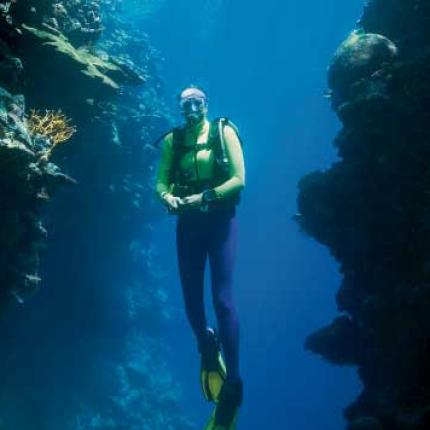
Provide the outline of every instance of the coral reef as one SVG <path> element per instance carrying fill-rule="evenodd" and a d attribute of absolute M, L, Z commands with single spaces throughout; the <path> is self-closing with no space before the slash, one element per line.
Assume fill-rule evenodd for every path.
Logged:
<path fill-rule="evenodd" d="M 40 219 L 40 206 L 59 186 L 74 182 L 71 178 L 63 174 L 55 164 L 40 160 L 37 145 L 26 126 L 24 98 L 19 96 L 13 96 L 5 90 L 0 88 L 0 162 L 2 173 L 0 181 L 0 192 L 3 197 L 0 206 L 2 221 L 0 228 L 1 245 L 0 249 L 1 279 L 0 302 L 3 307 L 13 296 L 18 302 L 23 302 L 23 297 L 37 289 L 40 282 L 39 272 L 39 251 L 43 245 L 46 233 Z"/>
<path fill-rule="evenodd" d="M 430 155 L 430 34 L 429 30 L 430 4 L 424 1 L 372 0 L 367 5 L 357 29 L 338 49 L 329 68 L 329 81 L 332 106 L 344 125 L 334 142 L 341 159 L 325 172 L 315 172 L 303 178 L 299 184 L 298 221 L 302 229 L 328 247 L 339 263 L 343 280 L 337 296 L 338 309 L 343 313 L 329 325 L 308 337 L 306 347 L 337 365 L 357 365 L 364 388 L 357 401 L 345 410 L 350 430 L 424 430 L 430 428 L 430 312 L 430 222 L 430 171 L 428 162 Z"/>
<path fill-rule="evenodd" d="M 58 30 L 67 35 L 68 39 L 74 43 L 80 45 L 96 41 L 103 31 L 100 2 L 100 0 L 65 0 L 52 2 L 49 15 L 44 17 L 44 23 Z"/>
<path fill-rule="evenodd" d="M 0 2 L 0 15 L 6 22 L 10 24 L 12 23 L 12 19 L 10 14 L 11 8 L 13 4 L 17 0 L 7 0 L 9 1 L 4 1 Z"/>
<path fill-rule="evenodd" d="M 109 73 L 121 72 L 120 68 L 112 63 L 92 54 L 86 48 L 76 49 L 64 35 L 60 34 L 58 35 L 42 30 L 23 25 L 24 30 L 30 34 L 34 38 L 29 40 L 25 39 L 24 42 L 30 44 L 35 49 L 40 48 L 44 48 L 49 51 L 45 53 L 38 49 L 36 55 L 39 61 L 45 58 L 50 58 L 51 62 L 49 66 L 51 73 L 56 71 L 52 63 L 58 62 L 68 71 L 74 67 L 78 67 L 83 75 L 92 80 L 100 80 L 102 83 L 115 89 L 119 88 L 118 84 L 109 76 Z M 79 81 L 84 81 L 83 77 L 79 76 Z M 58 54 L 59 60 L 56 60 Z"/>
<path fill-rule="evenodd" d="M 64 34 L 71 42 L 75 46 L 89 45 L 97 41 L 103 31 L 102 15 L 101 10 L 101 0 L 26 0 L 24 1 L 11 0 L 0 2 L 0 16 L 2 15 L 5 22 L 13 27 L 17 27 L 24 23 L 25 24 L 42 28 L 49 29 L 51 32 Z"/>
<path fill-rule="evenodd" d="M 61 98 L 63 110 L 80 104 L 82 109 L 86 109 L 83 115 L 94 115 L 97 110 L 102 110 L 99 104 L 114 96 L 123 85 L 141 84 L 145 82 L 145 75 L 134 63 L 114 56 L 97 48 L 94 43 L 102 34 L 101 16 L 102 10 L 107 10 L 108 6 L 112 7 L 112 2 L 96 0 L 63 1 L 45 0 L 28 0 L 30 1 L 12 3 L 7 9 L 9 15 L 0 15 L 0 84 L 10 91 L 16 91 L 18 81 L 25 82 L 27 93 L 37 93 L 42 88 L 50 88 L 49 94 L 56 95 L 52 100 L 44 100 L 49 107 L 56 108 Z M 87 43 L 73 36 L 77 33 L 89 35 L 92 43 Z M 79 87 L 81 91 L 68 91 Z"/>
<path fill-rule="evenodd" d="M 0 209 L 3 218 L 0 233 L 12 242 L 11 232 L 20 232 L 13 223 L 23 218 L 31 226 L 41 226 L 33 216 L 33 202 L 43 203 L 65 177 L 52 162 L 58 163 L 79 182 L 58 194 L 44 211 L 44 221 L 49 231 L 49 244 L 40 262 L 30 248 L 18 248 L 24 243 L 30 247 L 35 244 L 22 233 L 15 248 L 2 240 L 0 256 L 23 265 L 28 260 L 32 267 L 19 266 L 15 272 L 29 284 L 36 284 L 43 278 L 44 289 L 25 308 L 9 307 L 7 317 L 0 326 L 0 366 L 3 370 L 0 391 L 0 412 L 5 428 L 92 430 L 115 430 L 143 428 L 189 430 L 193 425 L 183 416 L 179 389 L 172 377 L 166 361 L 166 348 L 161 338 L 171 316 L 161 270 L 155 263 L 156 249 L 151 240 L 152 221 L 161 211 L 151 189 L 157 154 L 149 143 L 167 124 L 169 115 L 163 100 L 158 68 L 159 56 L 142 28 L 131 28 L 120 12 L 120 0 L 80 1 L 26 0 L 12 3 L 0 20 L 0 84 L 11 92 L 24 94 L 28 109 L 26 122 L 23 107 L 19 112 L 15 135 L 4 143 L 27 158 L 26 163 L 20 161 L 20 181 L 11 176 L 10 189 L 0 189 L 10 197 Z M 73 144 L 56 146 L 51 154 L 52 143 L 70 136 L 69 123 L 62 117 L 59 140 L 46 125 L 58 124 L 58 119 L 40 112 L 58 112 L 59 108 L 79 131 L 73 137 Z M 20 301 L 23 288 L 6 278 L 1 287 Z M 11 186 L 29 180 L 25 201 Z M 8 156 L 7 163 L 15 174 L 14 158 Z M 15 108 L 7 107 L 8 117 L 16 118 Z M 36 182 L 28 175 L 37 171 Z M 0 164 L 3 158 L 0 144 Z"/>
<path fill-rule="evenodd" d="M 75 48 L 65 36 L 61 34 L 56 35 L 50 32 L 23 25 L 23 34 L 20 39 L 17 51 L 24 63 L 25 67 L 24 73 L 27 80 L 27 91 L 37 93 L 42 88 L 49 87 L 55 96 L 52 104 L 61 99 L 63 107 L 74 108 L 80 105 L 84 109 L 90 109 L 96 101 L 106 100 L 112 97 L 118 92 L 120 85 L 133 84 L 140 84 L 144 82 L 144 78 L 119 60 L 111 59 L 107 54 L 103 56 L 91 52 L 87 47 Z M 70 91 L 70 88 L 79 88 L 79 91 Z"/>
<path fill-rule="evenodd" d="M 15 89 L 16 88 L 23 70 L 23 65 L 21 60 L 17 57 L 13 56 L 8 46 L 5 42 L 0 39 L 0 84 L 7 86 L 11 89 Z"/>
<path fill-rule="evenodd" d="M 361 79 L 370 76 L 375 72 L 382 69 L 385 63 L 389 63 L 393 61 L 397 54 L 398 50 L 395 44 L 383 35 L 354 31 L 338 49 L 330 66 L 328 80 L 332 95 L 333 107 L 340 112 L 339 104 L 343 101 L 348 100 L 348 93 L 353 91 L 356 85 L 358 85 Z"/>
<path fill-rule="evenodd" d="M 46 160 L 57 145 L 70 139 L 76 131 L 76 128 L 70 124 L 70 120 L 60 110 L 56 111 L 46 111 L 43 113 L 33 110 L 32 110 L 27 121 L 29 131 L 35 141 L 40 142 L 44 142 L 48 143 L 48 146 L 42 145 L 43 156 Z"/>

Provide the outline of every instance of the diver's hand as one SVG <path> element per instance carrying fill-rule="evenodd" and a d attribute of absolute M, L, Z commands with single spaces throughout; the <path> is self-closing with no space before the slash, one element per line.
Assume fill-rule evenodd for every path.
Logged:
<path fill-rule="evenodd" d="M 182 201 L 184 205 L 193 207 L 196 206 L 200 206 L 202 203 L 203 192 L 198 194 L 194 194 L 183 198 Z"/>
<path fill-rule="evenodd" d="M 177 197 L 169 193 L 168 193 L 164 195 L 163 199 L 169 210 L 174 211 L 178 210 L 183 203 L 182 199 L 179 197 Z"/>

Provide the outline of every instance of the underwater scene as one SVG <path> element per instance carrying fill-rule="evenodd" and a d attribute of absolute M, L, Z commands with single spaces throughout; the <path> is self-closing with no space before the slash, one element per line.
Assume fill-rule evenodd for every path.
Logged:
<path fill-rule="evenodd" d="M 430 0 L 315 0 L 311 2 L 223 0 L 0 0 L 0 430 L 430 430 Z"/>

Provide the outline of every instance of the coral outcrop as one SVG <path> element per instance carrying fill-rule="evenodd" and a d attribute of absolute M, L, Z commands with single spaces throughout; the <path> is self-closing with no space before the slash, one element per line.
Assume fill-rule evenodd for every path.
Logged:
<path fill-rule="evenodd" d="M 340 159 L 328 171 L 312 173 L 300 180 L 298 202 L 300 227 L 328 247 L 339 263 L 343 280 L 336 299 L 341 314 L 328 326 L 309 336 L 305 346 L 335 364 L 357 366 L 364 388 L 358 399 L 344 411 L 351 430 L 425 430 L 430 428 L 430 217 L 430 127 L 430 4 L 424 1 L 372 0 L 367 5 L 358 27 L 336 52 L 329 69 L 329 81 L 332 106 L 344 124 L 335 141 Z"/>
<path fill-rule="evenodd" d="M 88 45 L 97 41 L 103 31 L 102 4 L 101 0 L 12 0 L 0 2 L 0 12 L 8 24 L 15 26 L 25 23 L 33 26 L 49 28 L 51 31 L 63 34 L 69 39 L 74 46 Z"/>
<path fill-rule="evenodd" d="M 87 112 L 87 115 L 93 115 L 100 110 L 100 103 L 108 100 L 116 95 L 121 86 L 144 83 L 145 78 L 120 59 L 112 58 L 107 54 L 92 51 L 87 47 L 75 48 L 63 33 L 55 34 L 51 32 L 34 28 L 23 24 L 22 29 L 22 34 L 16 41 L 16 50 L 24 65 L 24 78 L 27 82 L 27 92 L 37 95 L 41 88 L 49 88 L 52 99 L 46 98 L 45 103 L 54 106 L 61 99 L 61 106 L 65 109 L 74 109 L 78 106 Z"/>
<path fill-rule="evenodd" d="M 40 210 L 41 206 L 57 188 L 63 185 L 74 183 L 73 179 L 62 173 L 55 164 L 40 159 L 40 144 L 47 144 L 41 136 L 37 143 L 28 130 L 25 114 L 24 98 L 20 96 L 13 96 L 5 90 L 0 88 L 0 164 L 1 168 L 0 189 L 1 198 L 0 209 L 1 216 L 0 233 L 1 242 L 0 251 L 0 265 L 2 269 L 0 276 L 0 302 L 3 307 L 13 299 L 22 302 L 24 297 L 36 290 L 41 280 L 39 276 L 39 251 L 43 247 L 47 233 L 40 220 Z"/>
<path fill-rule="evenodd" d="M 44 102 L 54 109 L 60 99 L 63 109 L 79 106 L 87 111 L 85 115 L 94 115 L 100 107 L 95 104 L 111 99 L 123 85 L 143 84 L 146 76 L 134 63 L 112 55 L 95 47 L 95 43 L 102 35 L 102 10 L 112 6 L 111 2 L 104 3 L 99 0 L 60 1 L 52 0 L 31 0 L 23 2 L 12 2 L 0 17 L 0 83 L 10 91 L 16 89 L 18 79 L 25 83 L 27 93 L 37 93 L 44 89 L 51 89 L 45 94 L 54 94 L 55 98 Z M 70 91 L 71 88 L 79 88 L 79 91 Z M 69 23 L 60 25 L 63 19 Z M 78 33 L 86 37 L 74 37 Z"/>
<path fill-rule="evenodd" d="M 84 44 L 96 41 L 99 37 L 103 30 L 101 11 L 100 0 L 84 1 L 68 0 L 52 2 L 49 12 L 44 18 L 44 23 L 64 33 L 73 42 L 79 44 Z"/>
<path fill-rule="evenodd" d="M 76 133 L 76 128 L 71 124 L 70 119 L 66 117 L 60 110 L 56 112 L 52 111 L 46 111 L 43 113 L 32 110 L 30 115 L 27 120 L 29 131 L 35 140 L 47 142 L 44 152 L 43 157 L 49 158 L 53 150 L 57 145 L 70 139 Z"/>

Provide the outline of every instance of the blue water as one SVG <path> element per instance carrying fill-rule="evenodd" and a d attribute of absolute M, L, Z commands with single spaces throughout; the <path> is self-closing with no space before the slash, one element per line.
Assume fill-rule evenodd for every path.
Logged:
<path fill-rule="evenodd" d="M 296 210 L 297 181 L 306 173 L 329 166 L 337 158 L 331 143 L 340 125 L 322 95 L 326 87 L 326 68 L 335 49 L 354 27 L 363 7 L 363 0 L 316 0 L 310 3 L 269 0 L 264 2 L 183 0 L 169 3 L 160 13 L 142 24 L 148 29 L 152 39 L 165 58 L 163 72 L 172 105 L 179 89 L 191 83 L 202 85 L 210 96 L 210 116 L 228 115 L 239 126 L 245 142 L 247 183 L 239 213 L 240 239 L 235 288 L 236 300 L 241 320 L 242 342 L 241 349 L 242 371 L 245 382 L 245 400 L 238 429 L 340 430 L 344 428 L 342 410 L 359 394 L 360 386 L 354 369 L 333 367 L 303 349 L 303 341 L 308 334 L 328 323 L 336 315 L 335 296 L 340 280 L 337 266 L 326 250 L 300 232 L 291 218 Z M 169 294 L 178 311 L 178 321 L 169 338 L 172 348 L 171 362 L 184 389 L 187 410 L 201 429 L 211 410 L 201 399 L 197 382 L 198 361 L 193 339 L 183 313 L 174 244 L 174 219 L 161 213 L 155 232 L 161 259 L 165 264 Z"/>
<path fill-rule="evenodd" d="M 165 59 L 161 70 L 164 91 L 170 108 L 175 112 L 175 96 L 181 88 L 192 83 L 204 86 L 210 98 L 210 117 L 228 115 L 239 127 L 245 144 L 246 186 L 238 213 L 240 237 L 235 277 L 235 297 L 241 324 L 241 368 L 245 386 L 245 398 L 237 430 L 343 430 L 345 426 L 341 410 L 355 399 L 361 389 L 355 369 L 334 367 L 303 349 L 305 337 L 330 322 L 336 315 L 335 295 L 340 281 L 337 265 L 325 248 L 300 232 L 292 217 L 296 211 L 297 183 L 302 176 L 316 169 L 324 169 L 337 158 L 331 143 L 340 126 L 323 95 L 326 88 L 326 68 L 335 49 L 352 29 L 363 8 L 363 0 L 315 0 L 311 3 L 267 0 L 263 3 L 238 0 L 153 0 L 164 5 L 154 14 L 145 15 L 138 6 L 152 1 L 124 1 L 127 20 L 144 30 Z M 123 350 L 124 339 L 130 326 L 123 298 L 136 278 L 136 289 L 148 287 L 149 274 L 139 270 L 130 258 L 128 238 L 138 230 L 144 233 L 134 241 L 152 247 L 145 226 L 130 224 L 112 200 L 94 184 L 109 184 L 104 175 L 110 164 L 105 160 L 99 171 L 79 179 L 82 187 L 65 190 L 54 199 L 46 223 L 50 239 L 43 266 L 44 288 L 24 307 L 14 308 L 0 327 L 1 348 L 0 428 L 7 430 L 47 430 L 63 428 L 70 418 L 88 408 L 88 417 L 111 413 L 110 395 L 118 395 L 118 386 L 126 380 L 117 377 L 115 370 L 130 359 Z M 195 424 L 195 429 L 203 429 L 212 407 L 203 401 L 198 382 L 199 361 L 194 339 L 184 313 L 176 260 L 174 237 L 175 220 L 159 204 L 157 220 L 152 231 L 156 260 L 166 274 L 162 287 L 167 289 L 170 299 L 166 308 L 172 315 L 171 325 L 160 334 L 169 348 L 169 369 L 182 389 L 182 408 Z M 145 381 L 136 406 L 125 413 L 131 415 L 150 399 Z M 142 315 L 142 328 L 158 335 L 159 325 L 146 322 Z M 138 359 L 143 361 L 146 342 L 136 347 Z M 100 198 L 101 215 L 89 213 L 99 207 L 91 203 Z M 209 295 L 206 304 L 213 323 L 214 318 Z M 158 321 L 158 307 L 147 318 Z M 84 428 L 101 429 L 97 423 Z M 170 379 L 167 371 L 158 378 Z M 120 396 L 126 397 L 131 393 L 126 390 Z"/>

